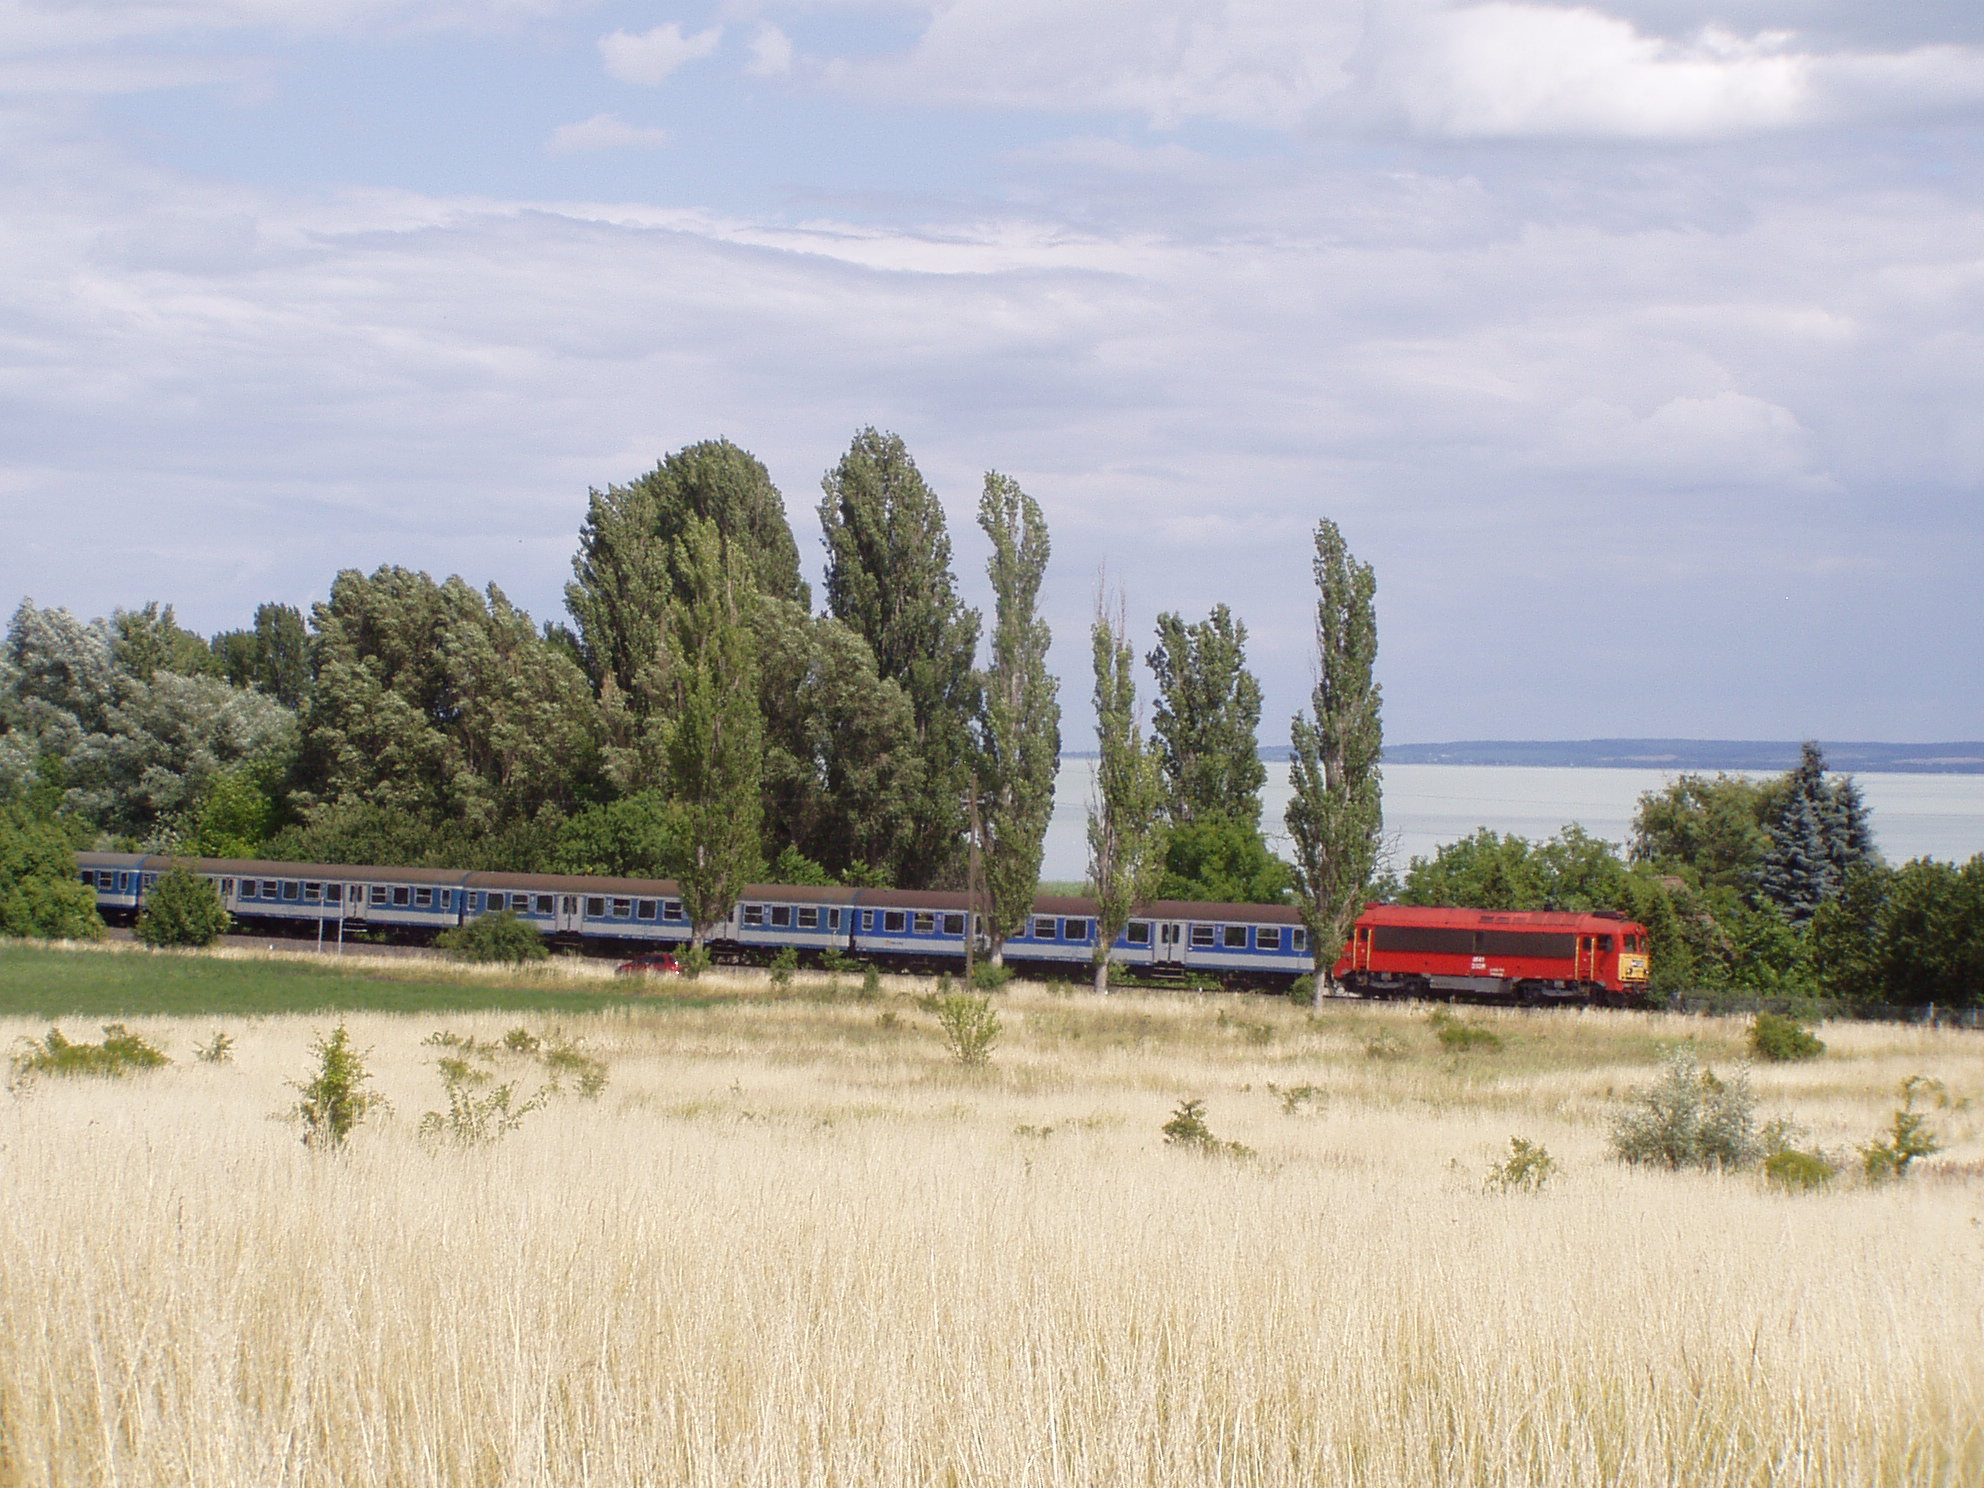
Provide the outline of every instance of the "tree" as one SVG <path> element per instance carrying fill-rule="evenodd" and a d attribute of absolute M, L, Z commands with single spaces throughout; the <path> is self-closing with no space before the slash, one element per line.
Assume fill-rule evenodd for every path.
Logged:
<path fill-rule="evenodd" d="M 987 569 L 996 600 L 990 666 L 985 677 L 984 750 L 983 873 L 988 901 L 983 908 L 992 964 L 1003 965 L 1003 944 L 1031 915 L 1038 888 L 1044 838 L 1051 815 L 1060 748 L 1058 682 L 1046 669 L 1051 632 L 1039 614 L 1038 597 L 1050 551 L 1049 535 L 1038 504 L 1007 476 L 987 472 L 978 519 L 993 548 Z"/>
<path fill-rule="evenodd" d="M 301 610 L 289 605 L 266 603 L 256 608 L 252 629 L 224 632 L 213 637 L 212 648 L 222 673 L 234 687 L 255 688 L 294 710 L 301 708 L 311 690 L 312 670 L 310 636 Z"/>
<path fill-rule="evenodd" d="M 1800 763 L 1784 777 L 1782 788 L 1764 822 L 1769 841 L 1758 879 L 1759 892 L 1798 925 L 1808 923 L 1820 904 L 1837 893 L 1848 871 L 1876 858 L 1870 819 L 1856 787 L 1848 776 L 1829 782 L 1821 750 L 1814 741 L 1802 744 Z"/>
<path fill-rule="evenodd" d="M 1134 653 L 1127 639 L 1127 626 L 1120 610 L 1112 618 L 1099 595 L 1091 633 L 1099 756 L 1096 772 L 1096 793 L 1088 813 L 1089 876 L 1097 908 L 1093 982 L 1098 995 L 1108 992 L 1109 949 L 1138 905 L 1152 897 L 1162 870 L 1165 829 L 1162 819 L 1162 786 L 1157 756 L 1142 740 L 1135 699 Z"/>
<path fill-rule="evenodd" d="M 827 547 L 826 595 L 830 612 L 870 644 L 880 677 L 899 683 L 911 703 L 923 768 L 922 794 L 913 813 L 916 836 L 901 865 L 900 887 L 924 888 L 958 881 L 965 849 L 965 805 L 974 758 L 973 722 L 979 715 L 979 677 L 972 666 L 981 619 L 957 597 L 944 514 L 899 437 L 869 428 L 858 432 L 848 452 L 824 480 L 820 511 Z"/>
<path fill-rule="evenodd" d="M 1641 794 L 1634 818 L 1631 859 L 1667 872 L 1687 875 L 1701 888 L 1728 888 L 1744 894 L 1754 892 L 1771 839 L 1763 826 L 1779 789 L 1773 784 L 1720 773 L 1713 777 L 1684 773 L 1660 791 Z"/>
<path fill-rule="evenodd" d="M 79 881 L 75 851 L 59 823 L 24 804 L 0 805 L 0 936 L 58 939 L 96 939 L 104 933 L 92 890 Z"/>
<path fill-rule="evenodd" d="M 1270 852 L 1256 826 L 1218 816 L 1182 825 L 1174 823 L 1167 830 L 1162 877 L 1155 893 L 1158 898 L 1225 903 L 1286 903 L 1293 884 L 1293 868 Z"/>
<path fill-rule="evenodd" d="M 1818 907 L 1810 933 L 1814 967 L 1826 990 L 1846 999 L 1911 1004 L 1965 1005 L 1984 998 L 1984 854 L 1961 865 L 1920 858 L 1890 871 L 1876 862 L 1862 862 L 1848 873 L 1839 893 Z"/>
<path fill-rule="evenodd" d="M 1166 785 L 1167 809 L 1173 825 L 1218 818 L 1254 825 L 1260 816 L 1260 792 L 1267 776 L 1256 745 L 1261 705 L 1260 686 L 1245 665 L 1246 626 L 1219 604 L 1205 621 L 1187 626 L 1176 612 L 1161 614 L 1157 621 L 1158 644 L 1146 660 L 1158 679 L 1151 727 Z"/>
<path fill-rule="evenodd" d="M 727 548 L 714 523 L 693 517 L 676 543 L 673 565 L 678 598 L 671 607 L 668 641 L 667 782 L 681 822 L 679 887 L 696 947 L 730 911 L 744 885 L 760 872 L 762 721 L 757 700 L 755 647 L 750 612 L 756 591 L 741 557 Z"/>
<path fill-rule="evenodd" d="M 596 688 L 603 689 L 609 678 L 620 695 L 633 695 L 641 671 L 660 655 L 663 619 L 669 604 L 678 598 L 670 553 L 696 519 L 712 523 L 760 593 L 805 607 L 811 604 L 782 498 L 761 462 L 726 439 L 696 443 L 664 458 L 654 470 L 625 485 L 591 492 L 566 606 L 578 626 L 578 652 Z"/>
<path fill-rule="evenodd" d="M 1309 715 L 1296 714 L 1291 727 L 1291 799 L 1285 818 L 1294 846 L 1298 902 L 1314 958 L 1317 1004 L 1376 868 L 1382 826 L 1380 689 L 1373 676 L 1377 645 L 1374 571 L 1351 556 L 1335 523 L 1323 519 L 1316 528 L 1313 570 L 1318 589 L 1316 614 L 1317 676 Z"/>
<path fill-rule="evenodd" d="M 141 682 L 150 683 L 158 672 L 164 671 L 186 676 L 221 676 L 221 666 L 208 643 L 200 636 L 177 625 L 172 605 L 152 601 L 133 611 L 118 609 L 112 614 L 113 655 L 118 665 Z"/>
<path fill-rule="evenodd" d="M 764 838 L 768 856 L 790 847 L 845 881 L 878 875 L 884 883 L 903 882 L 902 865 L 916 852 L 918 825 L 914 816 L 924 798 L 925 769 L 910 701 L 899 685 L 878 675 L 872 651 L 861 637 L 836 618 L 811 616 L 789 600 L 761 599 L 757 611 L 759 697 L 764 723 Z"/>
<path fill-rule="evenodd" d="M 229 928 L 232 920 L 223 906 L 216 885 L 184 864 L 175 864 L 161 875 L 146 896 L 134 930 L 137 939 L 149 947 L 205 947 L 214 944 Z"/>

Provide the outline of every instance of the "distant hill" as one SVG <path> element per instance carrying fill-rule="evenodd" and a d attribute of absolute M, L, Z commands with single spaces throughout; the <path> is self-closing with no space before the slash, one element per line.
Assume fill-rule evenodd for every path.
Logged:
<path fill-rule="evenodd" d="M 1796 765 L 1801 751 L 1798 741 L 1748 741 L 1681 739 L 1600 739 L 1577 741 L 1473 741 L 1388 745 L 1384 754 L 1385 763 L 1662 769 L 1677 771 L 1781 771 Z M 1984 741 L 1910 744 L 1820 741 L 1828 767 L 1838 771 L 1928 773 L 1984 773 Z M 1286 758 L 1286 748 L 1263 752 L 1263 757 Z"/>

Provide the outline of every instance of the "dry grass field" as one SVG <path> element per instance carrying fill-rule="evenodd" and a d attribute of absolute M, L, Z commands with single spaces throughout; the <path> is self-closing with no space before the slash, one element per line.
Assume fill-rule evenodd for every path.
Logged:
<path fill-rule="evenodd" d="M 1719 1069 L 1739 1058 L 1742 1023 L 1610 1013 L 1469 1013 L 1506 1037 L 1499 1052 L 1443 1053 L 1419 1008 L 1331 1007 L 1320 1015 L 1260 998 L 1134 995 L 1101 1000 L 1020 986 L 1000 1000 L 1006 1032 L 989 1069 L 957 1068 L 908 980 L 867 1001 L 803 983 L 785 997 L 734 982 L 734 1000 L 692 1007 L 655 996 L 560 1022 L 611 1070 L 598 1100 L 559 1094 L 498 1143 L 467 1148 L 421 1140 L 420 1115 L 444 1104 L 430 1033 L 547 1032 L 544 1014 L 353 1013 L 347 1020 L 393 1107 L 335 1152 L 309 1151 L 280 1117 L 330 1016 L 132 1019 L 175 1063 L 120 1079 L 42 1078 L 0 1099 L 0 1485 L 917 1485 L 1607 1485 L 1978 1485 L 1984 1466 L 1984 1035 L 1835 1023 L 1819 1062 L 1755 1071 L 1763 1114 L 1791 1113 L 1836 1152 L 1874 1135 L 1910 1073 L 1944 1082 L 1932 1120 L 1946 1148 L 1903 1183 L 1783 1196 L 1752 1176 L 1629 1170 L 1608 1157 L 1605 1126 L 1623 1091 L 1654 1076 L 1659 1045 L 1690 1037 Z M 1483 1177 L 1514 1135 L 1543 1143 L 1562 1166 L 1541 1193 L 1484 1192 Z M 1160 1128 L 1181 1098 L 1203 1099 L 1211 1128 L 1256 1154 L 1211 1157 L 1165 1145 Z M 192 1051 L 218 1027 L 237 1039 L 231 1064 L 199 1063 Z M 541 1068 L 505 1055 L 491 1068 L 533 1090 Z M 45 1034 L 44 1019 L 11 1018 L 0 1041 Z"/>

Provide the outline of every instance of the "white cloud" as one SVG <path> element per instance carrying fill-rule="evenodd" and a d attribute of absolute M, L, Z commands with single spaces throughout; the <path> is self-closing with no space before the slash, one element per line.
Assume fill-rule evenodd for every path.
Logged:
<path fill-rule="evenodd" d="M 750 44 L 751 59 L 745 69 L 748 74 L 761 77 L 773 77 L 787 74 L 793 69 L 794 47 L 789 37 L 777 26 L 769 22 L 759 22 Z"/>
<path fill-rule="evenodd" d="M 630 125 L 609 113 L 600 113 L 586 120 L 563 125 L 554 130 L 545 147 L 547 154 L 558 155 L 624 149 L 660 149 L 668 143 L 669 133 L 661 128 Z"/>
<path fill-rule="evenodd" d="M 688 36 L 679 23 L 668 22 L 639 35 L 618 30 L 599 39 L 598 46 L 608 74 L 622 81 L 650 86 L 659 85 L 686 63 L 711 55 L 722 41 L 723 27 L 713 27 Z"/>

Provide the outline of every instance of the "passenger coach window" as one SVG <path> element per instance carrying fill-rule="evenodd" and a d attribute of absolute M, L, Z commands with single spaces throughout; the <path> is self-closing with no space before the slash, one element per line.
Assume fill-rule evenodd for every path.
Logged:
<path fill-rule="evenodd" d="M 965 917 L 961 914 L 945 914 L 942 920 L 942 933 L 949 937 L 962 937 L 965 932 Z"/>
<path fill-rule="evenodd" d="M 321 883 L 305 883 L 303 889 L 303 897 L 306 902 L 321 902 L 323 887 Z"/>
<path fill-rule="evenodd" d="M 639 900 L 636 907 L 636 918 L 643 920 L 652 920 L 656 919 L 657 905 L 656 901 L 650 900 Z"/>
<path fill-rule="evenodd" d="M 771 923 L 774 928 L 790 928 L 792 923 L 792 910 L 790 906 L 781 905 L 771 907 Z"/>
<path fill-rule="evenodd" d="M 1193 925 L 1191 929 L 1191 945 L 1195 947 L 1210 948 L 1215 945 L 1215 927 L 1208 925 Z"/>
<path fill-rule="evenodd" d="M 542 915 L 554 915 L 555 896 L 549 895 L 541 895 L 536 897 L 536 913 Z M 527 908 L 529 903 L 529 896 L 524 896 L 519 908 Z"/>
<path fill-rule="evenodd" d="M 336 903 L 342 903 L 342 884 L 328 884 L 325 889 L 325 898 L 327 902 Z"/>
<path fill-rule="evenodd" d="M 422 887 L 415 891 L 415 907 L 429 908 L 433 907 L 434 899 L 434 889 Z"/>
<path fill-rule="evenodd" d="M 743 905 L 742 914 L 742 924 L 747 927 L 762 927 L 764 923 L 764 905 Z"/>
<path fill-rule="evenodd" d="M 1050 918 L 1036 918 L 1032 924 L 1032 937 L 1041 940 L 1051 940 L 1055 938 L 1055 921 Z"/>
<path fill-rule="evenodd" d="M 603 918 L 605 914 L 605 900 L 601 898 L 587 898 L 586 903 L 586 913 L 588 917 L 597 918 Z"/>
<path fill-rule="evenodd" d="M 898 911 L 884 912 L 884 933 L 899 934 L 904 932 L 906 927 L 906 913 Z"/>
<path fill-rule="evenodd" d="M 820 924 L 820 911 L 816 908 L 801 908 L 798 912 L 797 922 L 800 929 L 817 929 Z"/>
<path fill-rule="evenodd" d="M 1305 928 L 1296 928 L 1291 931 L 1290 940 L 1290 948 L 1295 951 L 1303 951 L 1307 949 L 1307 933 Z"/>
<path fill-rule="evenodd" d="M 406 887 L 393 887 L 392 892 L 392 902 L 394 906 L 403 907 L 409 906 L 411 902 L 411 890 Z"/>
<path fill-rule="evenodd" d="M 1223 937 L 1225 949 L 1246 949 L 1248 936 L 1246 926 L 1229 926 L 1224 928 Z"/>
<path fill-rule="evenodd" d="M 838 909 L 829 910 L 829 928 L 836 931 L 841 928 L 842 918 L 842 912 Z"/>
<path fill-rule="evenodd" d="M 631 899 L 617 899 L 612 900 L 612 915 L 616 918 L 632 918 L 633 906 Z"/>
<path fill-rule="evenodd" d="M 369 892 L 370 904 L 382 906 L 388 904 L 388 890 L 386 886 L 380 885 L 372 885 Z"/>
<path fill-rule="evenodd" d="M 1127 942 L 1134 946 L 1148 946 L 1150 942 L 1151 927 L 1148 922 L 1132 922 L 1127 926 L 1126 933 Z"/>
<path fill-rule="evenodd" d="M 683 918 L 683 910 L 680 902 L 675 900 L 664 901 L 663 910 L 663 919 L 678 920 Z"/>
<path fill-rule="evenodd" d="M 1256 948 L 1263 950 L 1278 950 L 1280 946 L 1280 929 L 1270 927 L 1261 927 L 1256 930 Z"/>
<path fill-rule="evenodd" d="M 931 934 L 935 932 L 936 920 L 934 912 L 916 912 L 914 920 L 914 931 L 918 934 Z"/>
<path fill-rule="evenodd" d="M 1079 942 L 1086 940 L 1089 935 L 1088 921 L 1084 919 L 1071 919 L 1063 921 L 1063 935 L 1066 940 Z"/>

